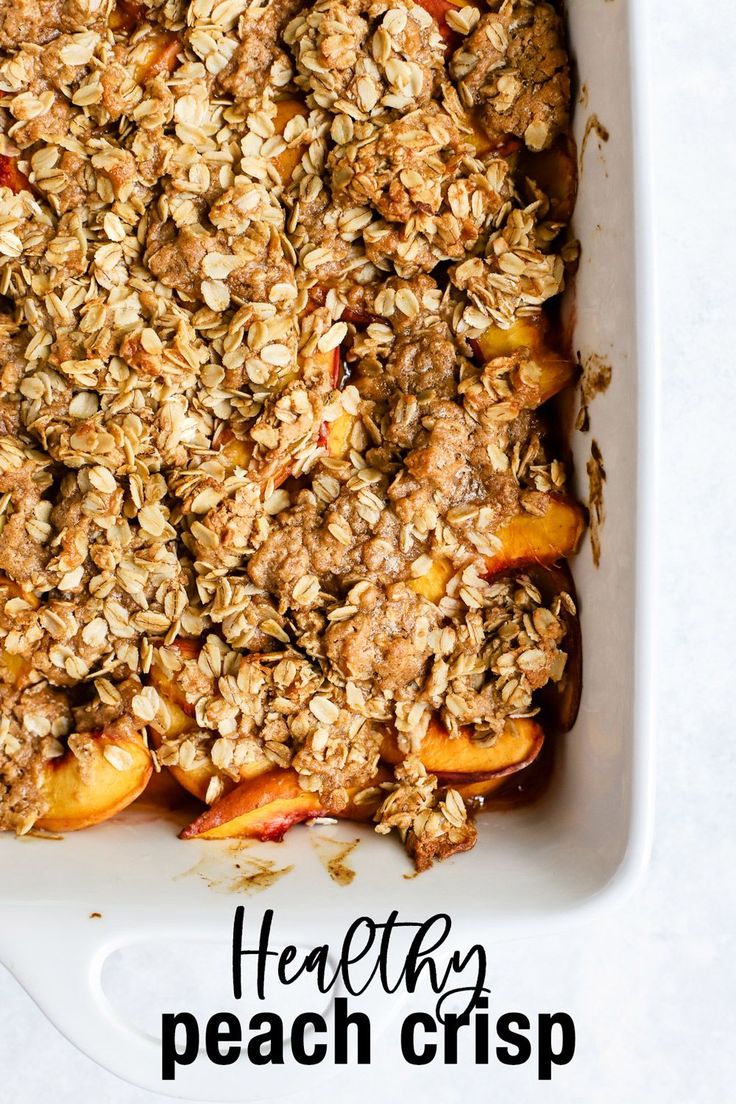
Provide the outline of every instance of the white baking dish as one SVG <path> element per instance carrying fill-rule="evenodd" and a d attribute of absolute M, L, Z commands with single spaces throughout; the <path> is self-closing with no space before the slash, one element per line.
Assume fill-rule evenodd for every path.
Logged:
<path fill-rule="evenodd" d="M 509 814 L 483 817 L 477 849 L 410 881 L 402 848 L 367 831 L 353 858 L 358 876 L 349 888 L 330 882 L 309 841 L 309 830 L 294 830 L 282 845 L 257 845 L 263 854 L 295 869 L 263 893 L 245 898 L 251 931 L 263 907 L 275 908 L 280 937 L 307 946 L 340 935 L 346 923 L 363 913 L 381 919 L 393 908 L 416 920 L 444 908 L 451 912 L 460 936 L 486 940 L 585 914 L 629 890 L 647 861 L 652 810 L 652 612 L 655 517 L 656 379 L 649 238 L 648 155 L 643 29 L 646 5 L 602 0 L 569 0 L 572 45 L 588 101 L 577 109 L 576 132 L 581 143 L 589 115 L 595 112 L 611 133 L 605 146 L 593 134 L 587 144 L 575 225 L 584 248 L 576 292 L 575 349 L 607 357 L 614 368 L 611 389 L 593 403 L 591 434 L 576 434 L 573 444 L 579 475 L 584 476 L 592 436 L 599 442 L 607 471 L 605 523 L 601 569 L 594 568 L 587 543 L 575 564 L 585 643 L 585 687 L 579 722 L 563 744 L 549 792 L 538 805 Z M 237 897 L 213 890 L 198 873 L 225 869 L 234 861 L 230 844 L 178 842 L 173 824 L 132 809 L 114 821 L 56 842 L 0 838 L 0 955 L 54 1023 L 75 1044 L 117 1074 L 150 1089 L 162 1089 L 157 1043 L 121 1022 L 101 990 L 100 967 L 112 948 L 154 935 L 170 942 L 183 937 L 227 943 Z M 173 1091 L 193 1099 L 245 1099 L 302 1085 L 307 1072 L 216 1068 L 202 1062 L 182 1071 Z M 351 839 L 355 827 L 328 829 Z"/>

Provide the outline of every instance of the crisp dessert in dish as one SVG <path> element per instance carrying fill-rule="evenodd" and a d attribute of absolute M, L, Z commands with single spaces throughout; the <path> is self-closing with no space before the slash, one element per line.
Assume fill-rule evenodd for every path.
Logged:
<path fill-rule="evenodd" d="M 381 834 L 396 829 L 419 869 L 474 844 L 473 805 L 517 782 L 555 735 L 573 722 L 580 686 L 580 643 L 573 588 L 564 560 L 580 543 L 585 513 L 566 490 L 566 451 L 549 401 L 576 378 L 562 338 L 557 302 L 578 251 L 568 230 L 576 189 L 576 154 L 569 132 L 570 78 L 561 11 L 537 0 L 316 0 L 0 0 L 0 675 L 0 827 L 18 832 L 75 830 L 108 818 L 139 796 L 154 770 L 167 770 L 203 804 L 183 838 L 278 837 L 296 822 L 335 816 L 372 822 Z"/>

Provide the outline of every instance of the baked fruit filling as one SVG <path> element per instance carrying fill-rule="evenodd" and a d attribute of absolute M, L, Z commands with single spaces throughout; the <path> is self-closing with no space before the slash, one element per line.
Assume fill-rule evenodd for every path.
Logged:
<path fill-rule="evenodd" d="M 580 690 L 580 641 L 572 581 L 562 562 L 577 549 L 585 515 L 567 489 L 568 468 L 549 404 L 577 375 L 559 340 L 556 304 L 577 251 L 568 229 L 576 188 L 575 151 L 569 135 L 570 81 L 562 18 L 554 5 L 536 0 L 316 0 L 16 0 L 0 12 L 0 829 L 69 831 L 107 819 L 141 794 L 153 770 L 166 769 L 204 805 L 183 838 L 280 837 L 292 824 L 322 816 L 372 821 L 380 834 L 397 830 L 418 868 L 474 845 L 476 829 L 468 810 L 534 763 L 544 743 L 573 722 Z"/>

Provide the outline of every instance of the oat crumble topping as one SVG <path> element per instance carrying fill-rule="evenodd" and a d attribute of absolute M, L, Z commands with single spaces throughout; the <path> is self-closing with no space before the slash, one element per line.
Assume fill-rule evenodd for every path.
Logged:
<path fill-rule="evenodd" d="M 131 765 L 125 740 L 149 744 L 156 765 L 203 776 L 210 806 L 257 766 L 296 771 L 300 787 L 337 815 L 373 786 L 387 729 L 394 732 L 405 759 L 374 792 L 377 831 L 398 830 L 418 868 L 473 845 L 476 833 L 459 790 L 422 765 L 422 742 L 433 719 L 451 741 L 469 730 L 480 747 L 492 747 L 509 719 L 536 716 L 535 691 L 564 677 L 566 592 L 549 601 L 523 570 L 488 571 L 513 519 L 540 518 L 565 492 L 566 472 L 540 414 L 539 364 L 529 344 L 483 357 L 484 335 L 539 321 L 544 304 L 560 293 L 573 249 L 546 196 L 519 171 L 518 150 L 546 151 L 569 126 L 569 70 L 560 15 L 549 2 L 514 0 L 454 8 L 442 23 L 412 0 L 0 0 L 0 680 L 0 828 L 26 832 L 50 810 L 49 763 L 71 754 L 84 770 L 100 731 L 112 734 L 106 761 L 123 772 Z"/>

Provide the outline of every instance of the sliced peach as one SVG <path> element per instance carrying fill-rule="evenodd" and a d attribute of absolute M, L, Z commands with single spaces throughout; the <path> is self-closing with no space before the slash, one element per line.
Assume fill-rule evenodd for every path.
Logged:
<path fill-rule="evenodd" d="M 152 726 L 149 727 L 149 735 L 151 743 L 155 749 L 159 749 L 166 738 L 174 739 L 196 731 L 197 726 L 193 716 L 174 700 L 168 696 L 162 687 L 162 682 L 152 678 L 153 684 L 157 686 L 160 695 L 165 701 L 169 716 L 169 723 L 163 733 Z M 219 773 L 211 762 L 207 761 L 186 770 L 177 765 L 168 766 L 168 770 L 182 788 L 204 802 L 211 779 Z"/>
<path fill-rule="evenodd" d="M 204 803 L 212 778 L 220 773 L 208 762 L 197 765 L 187 771 L 177 765 L 166 766 L 169 773 L 183 789 Z M 151 729 L 151 741 L 154 747 L 158 748 L 161 743 L 161 736 Z M 223 787 L 225 791 L 229 789 L 236 784 L 231 781 L 229 786 L 225 784 L 223 779 Z"/>
<path fill-rule="evenodd" d="M 27 176 L 18 169 L 17 164 L 17 157 L 13 157 L 5 155 L 0 155 L 0 187 L 7 187 L 15 194 L 25 190 L 31 191 L 31 185 Z"/>
<path fill-rule="evenodd" d="M 38 609 L 40 604 L 40 600 L 32 590 L 24 589 L 21 584 L 5 575 L 0 575 L 0 602 L 4 603 L 11 599 L 18 598 L 22 598 L 33 610 Z"/>
<path fill-rule="evenodd" d="M 157 750 L 166 738 L 175 738 L 197 729 L 194 705 L 188 701 L 175 676 L 171 679 L 155 661 L 151 670 L 151 682 L 167 707 L 169 722 L 165 730 L 161 732 L 151 726 L 149 730 L 151 742 Z M 212 763 L 204 763 L 186 771 L 177 765 L 168 768 L 173 776 L 185 790 L 204 801 L 211 778 L 218 773 Z M 180 652 L 184 658 L 194 658 L 199 654 L 200 646 L 199 641 L 183 638 L 174 642 L 171 646 Z"/>
<path fill-rule="evenodd" d="M 344 412 L 332 422 L 324 422 L 321 427 L 319 438 L 319 443 L 325 448 L 331 457 L 343 459 L 348 455 L 351 446 L 350 440 L 355 420 L 353 415 Z M 317 357 L 330 356 L 328 368 L 330 382 L 333 388 L 337 389 L 341 387 L 343 363 L 339 347 L 328 354 L 316 353 Z"/>
<path fill-rule="evenodd" d="M 292 375 L 284 378 L 284 383 L 289 383 L 300 376 L 318 382 L 322 386 L 326 381 L 334 388 L 339 388 L 342 374 L 342 361 L 340 347 L 324 351 L 317 349 L 311 354 L 300 359 L 299 370 Z"/>
<path fill-rule="evenodd" d="M 222 788 L 222 793 L 226 794 L 239 784 L 228 775 L 216 768 L 209 759 L 186 770 L 178 765 L 166 766 L 169 771 L 183 789 L 204 803 L 212 778 L 219 778 Z M 271 761 L 264 757 L 241 765 L 239 775 L 241 782 L 256 777 L 269 771 L 273 766 Z M 166 737 L 195 731 L 196 727 L 189 719 L 187 726 L 176 731 L 176 726 L 171 726 L 162 734 L 151 728 L 150 732 L 151 744 L 158 749 Z"/>
<path fill-rule="evenodd" d="M 75 831 L 108 819 L 129 805 L 144 790 L 152 771 L 152 758 L 140 732 L 111 728 L 92 736 L 82 762 L 69 749 L 61 757 L 49 761 L 45 769 L 44 791 L 49 805 L 47 813 L 35 823 L 37 828 L 54 832 Z"/>
<path fill-rule="evenodd" d="M 160 748 L 164 740 L 183 736 L 188 732 L 198 731 L 195 715 L 195 705 L 188 701 L 175 676 L 171 678 L 164 672 L 159 664 L 153 663 L 150 681 L 167 707 L 169 722 L 164 731 L 159 731 L 151 726 L 149 731 L 152 744 L 156 749 Z M 237 784 L 230 776 L 217 769 L 211 761 L 207 760 L 187 770 L 177 765 L 167 767 L 173 776 L 185 790 L 204 801 L 211 781 L 215 777 L 220 779 L 225 793 Z M 241 781 L 264 773 L 272 768 L 272 762 L 264 756 L 242 764 L 239 773 Z M 170 647 L 175 648 L 186 658 L 196 658 L 201 648 L 199 641 L 184 638 L 176 641 Z"/>
<path fill-rule="evenodd" d="M 181 839 L 200 838 L 208 839 L 257 838 L 263 840 L 280 840 L 292 825 L 323 814 L 322 802 L 317 794 L 299 788 L 297 772 L 290 770 L 276 769 L 258 778 L 242 782 L 208 809 L 180 833 Z"/>
<path fill-rule="evenodd" d="M 572 216 L 576 200 L 578 184 L 578 165 L 576 143 L 570 134 L 563 134 L 547 149 L 536 153 L 529 151 L 524 145 L 520 152 L 518 162 L 519 173 L 534 182 L 548 198 L 550 202 L 549 216 L 553 221 L 568 223 Z"/>
<path fill-rule="evenodd" d="M 507 719 L 503 732 L 491 746 L 484 746 L 472 738 L 472 729 L 464 728 L 457 737 L 451 737 L 444 725 L 437 719 L 433 719 L 419 749 L 419 756 L 425 768 L 439 778 L 444 785 L 453 785 L 457 782 L 479 782 L 512 774 L 531 763 L 540 752 L 544 739 L 543 728 L 532 719 Z M 388 733 L 381 744 L 381 758 L 387 762 L 395 765 L 405 759 L 394 733 Z"/>
<path fill-rule="evenodd" d="M 470 138 L 475 148 L 476 155 L 480 157 L 489 152 L 493 147 L 490 139 L 478 116 L 477 112 L 473 111 L 469 113 L 469 120 L 472 131 Z"/>
<path fill-rule="evenodd" d="M 524 405 L 532 409 L 543 404 L 575 381 L 577 369 L 570 360 L 562 356 L 551 347 L 546 317 L 541 314 L 519 319 L 507 329 L 491 326 L 475 343 L 480 359 L 486 362 L 502 357 L 509 357 L 519 352 L 528 353 L 525 363 L 514 371 L 512 381 L 515 389 L 525 389 L 530 393 Z"/>
<path fill-rule="evenodd" d="M 466 804 L 468 804 L 490 796 L 506 784 L 507 775 L 478 782 L 464 782 L 461 780 L 452 784 L 452 788 L 457 792 Z M 445 783 L 444 778 L 441 783 Z"/>
<path fill-rule="evenodd" d="M 290 182 L 305 150 L 309 144 L 309 140 L 305 139 L 296 144 L 288 147 L 275 157 L 272 162 L 276 168 L 284 186 Z M 297 116 L 308 117 L 309 110 L 305 103 L 295 98 L 290 98 L 278 102 L 274 124 L 276 134 L 283 135 L 287 124 Z"/>
<path fill-rule="evenodd" d="M 167 705 L 171 713 L 174 706 L 177 712 L 172 721 L 173 726 L 180 726 L 185 723 L 180 718 L 184 716 L 190 720 L 194 718 L 195 710 L 194 704 L 189 702 L 183 689 L 177 681 L 176 676 L 170 677 L 164 671 L 160 663 L 154 662 L 151 669 L 151 682 Z M 202 646 L 200 640 L 192 638 L 180 637 L 167 647 L 178 652 L 184 661 L 195 659 L 199 656 Z M 178 727 L 177 731 L 183 731 L 183 727 Z"/>
<path fill-rule="evenodd" d="M 331 458 L 344 459 L 348 456 L 351 449 L 351 438 L 356 419 L 354 415 L 344 412 L 334 421 L 326 424 L 325 431 L 325 441 L 327 452 Z"/>
<path fill-rule="evenodd" d="M 528 348 L 536 350 L 543 342 L 546 325 L 543 314 L 517 319 L 508 329 L 495 326 L 489 327 L 477 340 L 478 353 L 483 361 L 509 356 L 521 349 Z"/>
<path fill-rule="evenodd" d="M 446 15 L 454 9 L 460 8 L 468 5 L 472 0 L 418 0 L 419 4 L 435 19 L 438 24 L 440 33 L 445 41 L 447 50 L 452 51 L 461 43 L 461 36 L 448 25 Z"/>
<path fill-rule="evenodd" d="M 432 563 L 429 569 L 424 575 L 410 580 L 408 584 L 410 588 L 437 605 L 444 596 L 446 592 L 447 585 L 454 572 L 452 563 L 447 557 L 439 556 Z"/>
<path fill-rule="evenodd" d="M 277 768 L 259 777 L 242 782 L 217 802 L 180 833 L 182 839 L 200 838 L 208 839 L 256 838 L 262 841 L 279 841 L 294 824 L 321 816 L 337 816 L 342 819 L 371 820 L 382 796 L 378 791 L 373 800 L 357 802 L 353 799 L 367 787 L 355 788 L 346 808 L 339 813 L 330 812 L 316 793 L 303 790 L 299 784 L 299 777 L 296 770 Z M 383 768 L 372 782 L 376 785 L 393 777 Z"/>
<path fill-rule="evenodd" d="M 517 391 L 527 390 L 528 396 L 524 404 L 527 408 L 532 409 L 540 406 L 574 383 L 577 373 L 575 365 L 567 359 L 551 355 L 545 360 L 534 358 L 524 364 L 514 372 L 512 381 Z"/>
<path fill-rule="evenodd" d="M 221 781 L 222 793 L 227 793 L 239 783 L 215 767 L 211 760 L 207 759 L 186 770 L 178 765 L 167 765 L 167 769 L 180 786 L 199 800 L 205 803 L 211 780 L 216 777 Z M 183 736 L 188 732 L 194 732 L 197 726 L 179 710 L 178 717 L 185 723 L 180 727 L 176 722 L 168 727 L 163 734 L 152 728 L 149 729 L 151 742 L 155 749 L 160 748 L 165 738 L 179 735 Z M 240 781 L 246 780 L 267 772 L 274 764 L 264 757 L 242 765 L 240 769 Z M 178 707 L 173 707 L 175 713 Z"/>
<path fill-rule="evenodd" d="M 225 462 L 226 467 L 230 471 L 240 468 L 247 469 L 253 454 L 252 442 L 235 437 L 230 429 L 226 428 L 220 438 L 219 458 Z"/>
<path fill-rule="evenodd" d="M 30 659 L 8 651 L 2 647 L 0 651 L 0 683 L 22 689 L 28 685 L 33 666 Z M 29 607 L 34 610 L 38 609 L 40 601 L 32 591 L 26 591 L 15 581 L 3 575 L 0 579 L 0 606 L 4 607 L 10 601 L 20 599 Z"/>
<path fill-rule="evenodd" d="M 496 531 L 495 535 L 501 542 L 502 546 L 498 552 L 486 559 L 488 575 L 494 575 L 512 568 L 532 564 L 552 564 L 573 554 L 577 549 L 585 528 L 585 512 L 579 504 L 558 494 L 550 493 L 545 496 L 546 511 L 540 515 L 528 513 L 520 513 Z"/>
<path fill-rule="evenodd" d="M 496 531 L 495 536 L 503 543 L 498 552 L 486 559 L 488 575 L 496 575 L 512 569 L 535 564 L 548 565 L 571 555 L 576 551 L 585 527 L 585 513 L 580 505 L 560 495 L 552 493 L 545 496 L 546 511 L 541 515 L 524 513 L 516 516 Z M 408 582 L 410 588 L 436 604 L 444 597 L 448 583 L 455 571 L 448 557 L 438 556 L 425 574 Z"/>
<path fill-rule="evenodd" d="M 182 44 L 178 36 L 172 32 L 164 31 L 155 31 L 140 40 L 133 48 L 131 54 L 131 60 L 136 81 L 141 84 L 162 74 L 171 74 L 179 63 L 179 55 L 183 48 Z"/>
<path fill-rule="evenodd" d="M 235 436 L 229 427 L 225 427 L 219 436 L 215 446 L 219 446 L 218 458 L 223 464 L 227 474 L 234 473 L 237 468 L 247 472 L 253 459 L 254 450 L 252 441 L 243 439 Z M 290 467 L 286 466 L 273 477 L 274 487 L 280 486 L 290 474 Z"/>
<path fill-rule="evenodd" d="M 113 31 L 129 33 L 133 31 L 143 19 L 147 10 L 145 5 L 135 0 L 118 0 L 109 17 L 109 26 Z"/>
<path fill-rule="evenodd" d="M 19 655 L 9 652 L 5 649 L 0 649 L 0 683 L 20 689 L 28 686 L 32 668 L 32 664 L 30 660 Z"/>
<path fill-rule="evenodd" d="M 224 443 L 220 450 L 219 457 L 225 464 L 227 472 L 233 472 L 239 468 L 244 470 L 248 469 L 253 458 L 253 446 L 251 441 L 246 441 L 235 437 L 230 430 L 226 429 L 223 435 Z M 291 466 L 285 465 L 270 476 L 275 489 L 281 486 L 291 473 Z M 263 483 L 267 478 L 264 474 Z"/>

